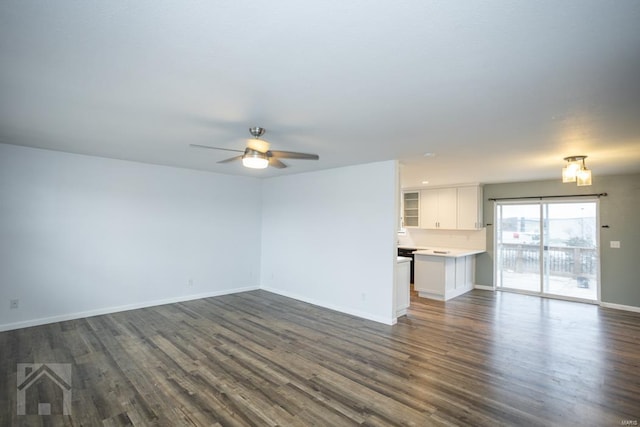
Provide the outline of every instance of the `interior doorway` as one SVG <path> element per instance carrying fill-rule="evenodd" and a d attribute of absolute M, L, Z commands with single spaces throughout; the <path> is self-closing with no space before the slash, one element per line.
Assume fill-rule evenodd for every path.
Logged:
<path fill-rule="evenodd" d="M 496 226 L 495 230 L 496 254 L 495 261 L 496 285 L 498 289 L 530 293 L 559 298 L 592 302 L 599 302 L 599 283 L 598 200 L 550 201 L 543 200 L 522 202 L 497 201 L 495 207 Z"/>

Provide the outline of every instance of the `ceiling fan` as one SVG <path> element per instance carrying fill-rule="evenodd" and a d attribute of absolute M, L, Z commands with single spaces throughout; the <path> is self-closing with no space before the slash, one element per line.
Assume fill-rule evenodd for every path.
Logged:
<path fill-rule="evenodd" d="M 315 154 L 302 153 L 287 151 L 280 151 L 270 150 L 270 144 L 266 141 L 259 138 L 267 131 L 261 127 L 253 127 L 248 130 L 254 138 L 247 141 L 247 147 L 243 150 L 230 149 L 197 144 L 189 144 L 194 147 L 239 152 L 244 154 L 217 162 L 220 163 L 226 163 L 234 161 L 241 160 L 245 167 L 257 169 L 263 169 L 270 165 L 276 168 L 282 169 L 288 166 L 279 159 L 295 159 L 318 160 L 319 156 Z"/>

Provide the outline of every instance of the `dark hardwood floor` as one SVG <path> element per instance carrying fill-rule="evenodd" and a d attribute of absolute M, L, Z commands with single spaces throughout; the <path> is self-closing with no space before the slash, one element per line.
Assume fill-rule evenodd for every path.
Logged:
<path fill-rule="evenodd" d="M 257 291 L 111 314 L 0 333 L 0 425 L 83 425 L 87 426 L 156 425 L 168 426 L 255 425 L 307 426 L 312 425 L 418 425 L 525 426 L 574 425 L 631 425 L 640 420 L 640 315 L 582 304 L 520 295 L 477 290 L 445 303 L 413 297 L 409 314 L 392 327 L 348 316 L 262 291 Z M 72 368 L 72 415 L 17 415 L 17 363 L 69 363 Z M 62 399 L 55 386 L 43 380 L 26 395 L 28 413 L 39 403 Z"/>

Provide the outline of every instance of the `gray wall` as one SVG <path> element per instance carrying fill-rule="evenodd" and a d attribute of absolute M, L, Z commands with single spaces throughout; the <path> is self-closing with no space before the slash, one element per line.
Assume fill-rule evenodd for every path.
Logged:
<path fill-rule="evenodd" d="M 574 195 L 596 193 L 609 193 L 600 199 L 600 223 L 611 228 L 600 228 L 601 260 L 601 301 L 607 303 L 640 307 L 640 174 L 612 176 L 593 176 L 593 186 L 585 187 L 578 187 L 574 184 L 563 184 L 560 180 L 499 184 L 489 184 L 484 186 L 484 224 L 494 224 L 494 202 L 488 201 L 489 198 L 532 196 Z M 487 226 L 487 253 L 478 256 L 477 261 L 476 282 L 480 285 L 493 286 L 494 245 L 493 226 Z M 621 242 L 621 249 L 611 249 L 608 244 L 613 239 Z"/>

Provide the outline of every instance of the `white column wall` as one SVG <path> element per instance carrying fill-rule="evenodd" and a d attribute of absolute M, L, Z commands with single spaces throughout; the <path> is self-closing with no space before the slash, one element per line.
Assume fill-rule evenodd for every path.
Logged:
<path fill-rule="evenodd" d="M 265 180 L 263 184 L 263 201 L 261 286 L 266 290 L 369 319 L 390 324 L 395 323 L 394 306 L 394 275 L 397 221 L 397 161 L 381 162 L 286 176 Z"/>

